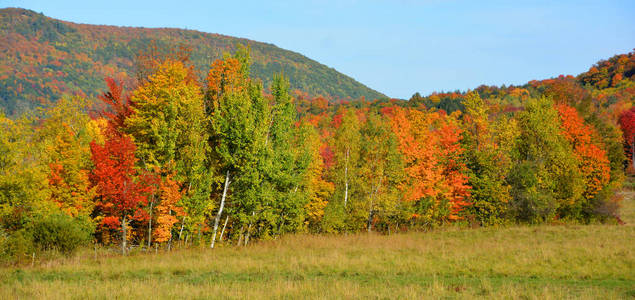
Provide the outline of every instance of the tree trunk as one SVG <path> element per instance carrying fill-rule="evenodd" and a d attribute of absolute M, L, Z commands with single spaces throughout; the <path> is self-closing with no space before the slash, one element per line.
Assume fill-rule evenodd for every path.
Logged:
<path fill-rule="evenodd" d="M 126 254 L 127 240 L 127 236 L 126 219 L 126 215 L 124 214 L 122 218 L 122 254 L 124 255 Z"/>
<path fill-rule="evenodd" d="M 383 175 L 380 175 L 377 185 L 373 191 L 372 186 L 371 184 L 371 188 L 370 201 L 369 213 L 368 222 L 367 224 L 368 228 L 368 232 L 371 232 L 372 219 L 373 213 L 374 196 L 377 194 L 383 178 Z"/>
<path fill-rule="evenodd" d="M 211 243 L 210 248 L 214 248 L 217 231 L 220 219 L 225 203 L 226 196 L 228 187 L 231 182 L 230 179 L 230 174 L 229 169 L 226 174 L 226 178 L 220 206 L 214 223 L 213 234 Z"/>
<path fill-rule="evenodd" d="M 149 250 L 151 246 L 152 228 L 152 224 L 153 206 L 155 199 L 156 191 L 155 189 L 152 193 L 150 205 L 149 219 L 148 228 L 148 235 L 147 246 L 148 250 Z M 148 168 L 144 158 L 142 160 L 145 171 L 148 171 Z"/>
<path fill-rule="evenodd" d="M 236 246 L 240 246 L 243 238 L 244 225 L 242 225 L 241 230 L 240 232 L 238 241 Z"/>
<path fill-rule="evenodd" d="M 250 223 L 247 229 L 247 233 L 246 233 L 244 242 L 244 246 L 247 246 L 248 242 L 249 242 L 251 230 L 253 223 L 254 220 L 253 219 L 255 215 L 255 211 L 253 211 L 252 214 L 252 220 L 250 220 Z"/>
<path fill-rule="evenodd" d="M 345 162 L 345 187 L 344 204 L 344 208 L 346 208 L 348 196 L 348 169 L 349 153 L 349 149 L 348 147 L 346 151 Z"/>
<path fill-rule="evenodd" d="M 179 232 L 179 241 L 183 240 L 182 239 L 182 235 L 184 227 L 184 223 L 185 223 L 186 216 L 183 216 L 182 220 L 182 224 Z"/>
<path fill-rule="evenodd" d="M 226 216 L 226 220 L 225 221 L 222 229 L 221 232 L 219 239 L 219 241 L 222 241 L 223 239 L 224 232 L 226 228 L 226 224 L 227 226 L 229 216 Z"/>
<path fill-rule="evenodd" d="M 247 246 L 250 236 L 250 234 L 251 228 L 253 223 L 251 221 L 247 229 L 247 231 L 245 235 L 244 244 L 244 246 Z"/>
<path fill-rule="evenodd" d="M 284 223 L 284 218 L 285 214 L 283 212 L 281 215 L 281 219 L 282 219 L 280 223 L 279 224 L 277 232 L 277 235 L 280 235 L 281 233 L 281 229 Z"/>
<path fill-rule="evenodd" d="M 170 233 L 170 237 L 168 241 L 168 252 L 171 251 L 171 245 L 172 239 L 173 237 L 171 227 L 169 233 Z M 169 215 L 171 215 L 171 210 L 169 210 Z"/>
<path fill-rule="evenodd" d="M 150 209 L 149 220 L 148 229 L 148 233 L 147 246 L 149 250 L 151 246 L 152 230 L 152 217 L 153 209 L 154 197 L 154 193 L 152 196 L 152 200 L 150 203 Z"/>
<path fill-rule="evenodd" d="M 373 212 L 372 205 L 372 201 L 371 203 L 371 208 L 369 210 L 369 216 L 367 222 L 367 230 L 369 234 L 372 230 L 371 231 L 372 223 Z"/>

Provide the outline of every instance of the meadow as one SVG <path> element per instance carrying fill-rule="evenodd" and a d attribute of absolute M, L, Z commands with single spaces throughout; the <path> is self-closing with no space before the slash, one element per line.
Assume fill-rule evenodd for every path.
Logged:
<path fill-rule="evenodd" d="M 633 249 L 635 233 L 635 205 L 632 192 L 624 192 L 623 218 L 627 225 L 550 225 L 471 229 L 455 227 L 447 227 L 427 232 L 412 232 L 389 235 L 369 234 L 337 235 L 289 235 L 273 241 L 262 241 L 246 247 L 222 245 L 216 249 L 186 249 L 145 253 L 137 252 L 125 257 L 119 255 L 112 249 L 85 249 L 71 257 L 35 262 L 34 266 L 0 268 L 0 298 L 80 299 L 131 298 L 340 298 L 437 298 L 441 297 L 541 299 L 588 298 L 618 299 L 635 297 L 635 257 Z"/>

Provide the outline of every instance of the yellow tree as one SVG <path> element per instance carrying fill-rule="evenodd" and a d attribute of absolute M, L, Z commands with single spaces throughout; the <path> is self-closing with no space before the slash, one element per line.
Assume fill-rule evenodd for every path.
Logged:
<path fill-rule="evenodd" d="M 308 134 L 305 140 L 305 147 L 309 148 L 310 158 L 310 163 L 302 181 L 306 184 L 306 192 L 308 196 L 308 201 L 305 207 L 306 213 L 306 223 L 310 231 L 318 231 L 320 223 L 324 215 L 324 210 L 327 205 L 328 201 L 334 190 L 334 184 L 325 179 L 326 174 L 325 165 L 321 152 L 326 145 L 322 142 L 318 133 L 311 125 L 306 124 Z"/>
<path fill-rule="evenodd" d="M 94 138 L 87 128 L 90 120 L 86 112 L 89 103 L 81 98 L 64 98 L 58 101 L 55 106 L 45 112 L 45 119 L 42 126 L 38 132 L 39 138 L 44 146 L 47 163 L 50 169 L 48 180 L 51 193 L 50 198 L 58 207 L 71 216 L 88 215 L 92 212 L 93 205 L 94 189 L 89 188 L 90 152 L 89 146 L 90 142 Z"/>
<path fill-rule="evenodd" d="M 158 171 L 165 180 L 169 174 L 174 174 L 173 180 L 178 182 L 179 188 L 184 194 L 179 205 L 185 208 L 188 219 L 200 224 L 203 220 L 204 213 L 209 204 L 210 178 L 206 162 L 208 152 L 205 109 L 203 99 L 202 89 L 193 77 L 190 69 L 180 60 L 167 59 L 156 67 L 153 73 L 133 93 L 131 99 L 133 104 L 130 116 L 126 118 L 124 130 L 132 136 L 137 149 L 136 155 L 139 159 L 139 166 L 150 171 Z M 155 197 L 151 197 L 150 211 L 152 215 L 154 204 Z M 180 222 L 186 223 L 185 215 Z M 159 199 L 166 198 L 160 194 Z M 158 217 L 163 217 L 160 213 Z"/>

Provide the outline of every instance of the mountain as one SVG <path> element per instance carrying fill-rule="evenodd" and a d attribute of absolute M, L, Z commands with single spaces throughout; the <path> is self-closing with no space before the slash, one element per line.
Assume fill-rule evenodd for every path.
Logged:
<path fill-rule="evenodd" d="M 282 72 L 290 79 L 291 87 L 312 96 L 322 96 L 333 101 L 340 99 L 356 99 L 362 97 L 367 99 L 386 98 L 383 94 L 371 89 L 351 78 L 300 54 L 279 48 L 274 45 L 235 37 L 189 30 L 166 28 L 144 28 L 78 24 L 50 18 L 30 10 L 15 8 L 0 9 L 0 107 L 10 114 L 50 103 L 66 93 L 80 92 L 90 97 L 105 90 L 104 76 L 120 77 L 125 74 L 135 75 L 135 57 L 142 51 L 147 50 L 150 44 L 165 49 L 183 45 L 191 48 L 191 61 L 202 77 L 212 61 L 221 57 L 224 52 L 232 52 L 238 44 L 250 45 L 252 58 L 252 76 L 261 79 L 267 87 L 275 73 Z"/>

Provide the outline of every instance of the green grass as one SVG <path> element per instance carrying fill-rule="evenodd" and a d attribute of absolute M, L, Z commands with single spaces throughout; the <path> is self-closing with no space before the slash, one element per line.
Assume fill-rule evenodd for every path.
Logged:
<path fill-rule="evenodd" d="M 297 235 L 240 248 L 227 246 L 214 249 L 193 249 L 146 254 L 140 253 L 122 257 L 101 248 L 96 259 L 92 250 L 79 253 L 74 257 L 43 262 L 33 267 L 0 269 L 0 299 L 25 298 L 99 298 L 399 298 L 501 298 L 524 299 L 605 298 L 613 299 L 635 298 L 635 258 L 633 249 L 635 229 L 633 194 L 625 191 L 624 210 L 629 217 L 625 226 L 603 225 L 522 226 L 502 228 L 463 229 L 451 228 L 425 233 L 407 233 L 388 236 L 362 234 L 341 236 L 321 236 Z"/>

